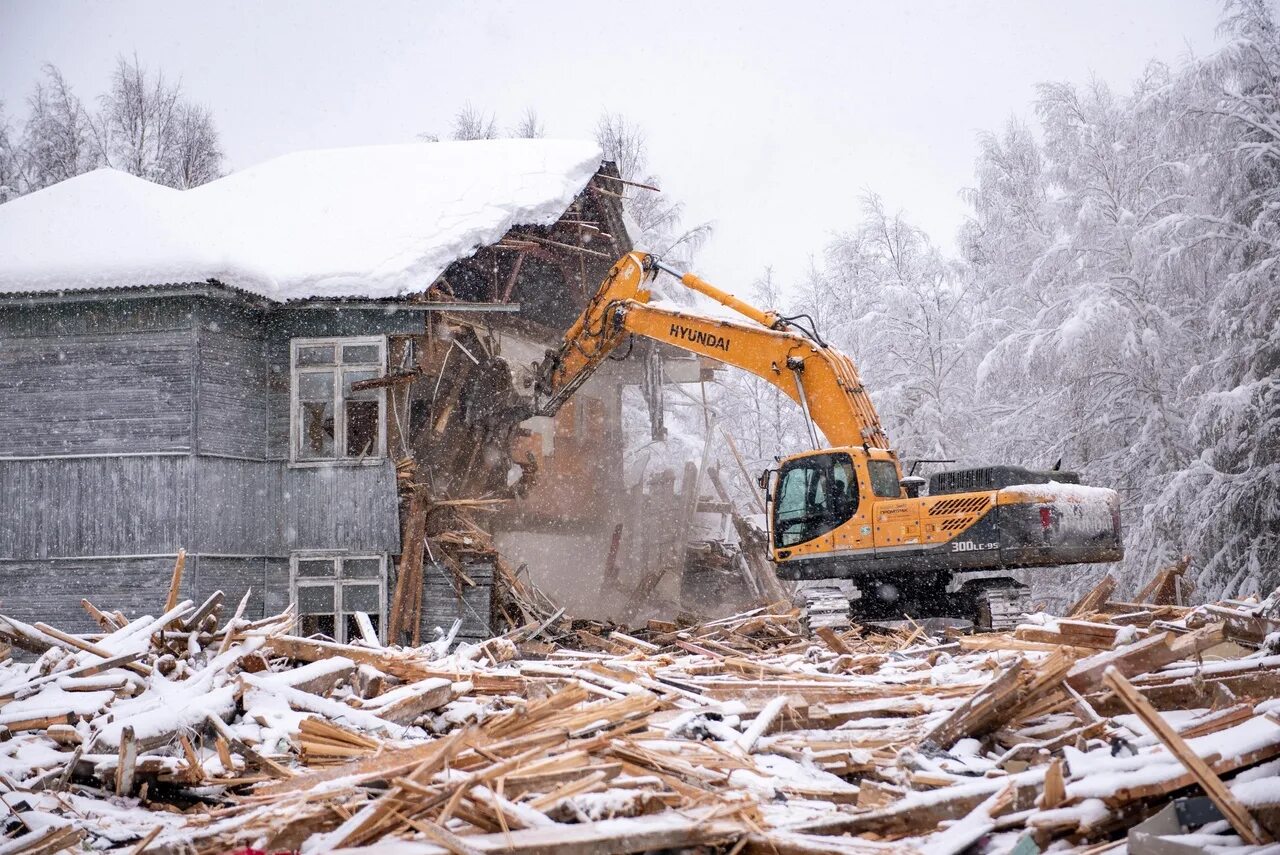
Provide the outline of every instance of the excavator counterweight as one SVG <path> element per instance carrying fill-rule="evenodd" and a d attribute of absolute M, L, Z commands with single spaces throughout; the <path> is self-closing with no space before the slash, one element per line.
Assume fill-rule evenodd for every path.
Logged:
<path fill-rule="evenodd" d="M 785 458 L 766 481 L 770 551 L 779 578 L 792 580 L 828 602 L 834 589 L 855 600 L 858 614 L 871 617 L 966 616 L 992 628 L 1008 623 L 1025 599 L 1026 588 L 1004 575 L 1010 569 L 1111 561 L 1122 558 L 1118 497 L 1113 490 L 1079 485 L 1075 474 L 999 467 L 938 473 L 930 480 L 929 495 L 919 495 L 921 479 L 906 479 L 853 361 L 793 319 L 758 309 L 688 273 L 680 273 L 645 253 L 631 252 L 619 260 L 561 343 L 539 366 L 534 388 L 536 415 L 552 415 L 628 336 L 636 335 L 718 360 L 767 380 L 796 402 L 804 414 L 815 450 Z M 685 285 L 743 316 L 740 322 L 653 303 L 647 283 L 664 270 Z"/>

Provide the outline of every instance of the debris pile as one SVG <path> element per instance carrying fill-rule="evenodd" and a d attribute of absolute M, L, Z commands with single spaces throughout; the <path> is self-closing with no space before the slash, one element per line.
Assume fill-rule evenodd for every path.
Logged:
<path fill-rule="evenodd" d="M 692 846 L 764 853 L 868 852 L 1057 851 L 1100 852 L 1125 842 L 1125 831 L 1182 796 L 1208 794 L 1197 832 L 1180 840 L 1227 849 L 1274 840 L 1280 820 L 1280 598 L 1192 607 L 1115 603 L 1101 593 L 1068 619 L 1035 614 L 1011 633 L 931 637 L 918 625 L 881 633 L 823 628 L 810 640 L 788 603 L 694 625 L 655 621 L 630 631 L 551 616 L 478 644 L 383 647 L 373 637 L 348 645 L 291 636 L 292 614 L 251 621 L 236 613 L 223 620 L 220 595 L 202 604 L 178 601 L 176 584 L 160 616 L 132 619 L 85 604 L 102 632 L 80 636 L 0 617 L 0 639 L 35 659 L 0 663 L 0 794 L 4 853 L 75 849 L 217 853 L 241 847 L 312 852 L 380 847 L 404 853 L 600 855 Z M 1182 832 L 1176 821 L 1155 832 L 1150 837 Z"/>

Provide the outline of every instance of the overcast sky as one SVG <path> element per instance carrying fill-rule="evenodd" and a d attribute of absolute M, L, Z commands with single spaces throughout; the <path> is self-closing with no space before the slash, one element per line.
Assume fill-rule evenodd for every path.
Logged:
<path fill-rule="evenodd" d="M 43 62 L 54 62 L 86 101 L 103 90 L 116 56 L 136 51 L 144 64 L 181 78 L 186 95 L 213 108 L 232 170 L 296 149 L 411 141 L 422 131 L 447 134 L 454 114 L 467 101 L 509 125 L 530 105 L 542 115 L 549 136 L 590 137 L 596 117 L 605 110 L 623 113 L 647 130 L 653 168 L 668 191 L 687 204 L 687 222 L 715 221 L 715 236 L 698 260 L 700 273 L 738 291 L 768 263 L 785 279 L 795 279 L 830 235 L 855 223 L 862 190 L 873 189 L 948 246 L 967 210 L 957 193 L 971 181 L 978 132 L 998 128 L 1012 115 L 1029 116 L 1036 82 L 1052 80 L 1087 82 L 1091 76 L 1125 88 L 1153 57 L 1170 62 L 1215 49 L 1219 4 L 1208 0 L 1102 0 L 978 2 L 512 2 L 18 2 L 0 0 L 0 94 L 11 118 L 21 119 L 23 101 Z"/>

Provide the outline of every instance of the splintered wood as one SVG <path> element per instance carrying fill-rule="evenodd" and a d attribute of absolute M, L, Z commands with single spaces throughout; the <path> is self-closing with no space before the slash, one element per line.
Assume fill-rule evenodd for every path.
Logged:
<path fill-rule="evenodd" d="M 0 616 L 0 641 L 34 661 L 0 663 L 0 853 L 87 850 L 218 853 L 246 847 L 269 851 L 384 850 L 429 855 L 511 852 L 533 855 L 607 855 L 662 849 L 698 849 L 778 855 L 813 853 L 1100 852 L 1122 843 L 1126 830 L 1180 796 L 1207 793 L 1223 816 L 1193 838 L 1216 851 L 1273 841 L 1280 811 L 1280 597 L 1186 608 L 1167 594 L 1169 575 L 1150 590 L 1154 603 L 1115 603 L 1107 580 L 1063 619 L 1037 614 L 1010 633 L 929 637 L 922 628 L 803 632 L 798 614 L 784 603 L 705 623 L 652 621 L 639 628 L 571 621 L 546 604 L 522 614 L 522 627 L 479 644 L 384 647 L 373 637 L 348 645 L 292 635 L 293 615 L 226 619 L 220 593 L 200 605 L 178 601 L 180 562 L 161 615 L 131 619 L 84 603 L 101 632 L 81 636 Z"/>

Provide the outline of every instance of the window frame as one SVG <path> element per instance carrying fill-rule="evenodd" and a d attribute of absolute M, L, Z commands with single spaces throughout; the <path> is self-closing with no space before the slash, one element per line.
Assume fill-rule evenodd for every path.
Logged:
<path fill-rule="evenodd" d="M 345 445 L 347 427 L 344 408 L 345 399 L 344 366 L 340 357 L 344 346 L 378 346 L 377 376 L 385 378 L 388 346 L 386 335 L 367 336 L 345 336 L 290 339 L 290 374 L 289 464 L 296 467 L 379 465 L 387 456 L 387 397 L 385 388 L 376 389 L 378 405 L 376 448 L 363 457 L 343 457 L 338 453 Z M 333 392 L 334 415 L 333 456 L 321 458 L 300 458 L 302 418 L 300 396 L 300 379 L 303 374 L 316 374 L 334 372 L 336 382 Z M 335 350 L 335 361 L 332 365 L 310 366 L 298 366 L 298 349 L 317 346 L 333 346 Z M 352 363 L 364 371 L 370 370 L 372 363 Z"/>
<path fill-rule="evenodd" d="M 354 553 L 330 550 L 293 551 L 290 555 L 290 602 L 296 609 L 295 628 L 300 633 L 303 614 L 298 606 L 300 588 L 311 587 L 328 587 L 334 590 L 334 616 L 335 642 L 349 644 L 353 640 L 346 638 L 346 618 L 356 612 L 346 612 L 343 606 L 343 590 L 349 586 L 367 586 L 376 582 L 378 590 L 379 611 L 376 615 L 379 641 L 385 645 L 387 632 L 388 588 L 388 555 L 384 553 Z M 343 564 L 349 560 L 378 560 L 379 572 L 376 578 L 371 577 L 343 578 Z M 330 577 L 299 577 L 298 572 L 300 561 L 329 560 L 334 561 L 334 575 Z"/>
<path fill-rule="evenodd" d="M 901 498 L 901 483 L 898 473 L 897 465 L 891 460 L 867 460 L 867 467 L 868 478 L 873 495 L 878 498 L 889 499 L 896 499 Z M 892 472 L 894 480 L 894 490 L 890 493 L 882 493 L 879 488 L 888 483 L 878 480 L 877 473 L 884 471 L 887 466 Z"/>
<path fill-rule="evenodd" d="M 857 467 L 851 455 L 842 451 L 832 451 L 790 459 L 778 469 L 771 523 L 774 547 L 778 549 L 793 549 L 829 534 L 855 517 L 861 508 L 860 492 L 857 480 Z M 825 478 L 827 495 L 823 500 L 820 514 L 815 513 L 810 494 L 816 489 L 816 483 L 805 482 L 803 514 L 782 520 L 784 491 L 790 474 L 800 471 L 810 473 L 813 478 Z M 848 474 L 852 479 L 845 485 L 854 492 L 854 500 L 848 507 L 840 508 L 838 514 L 834 513 L 830 491 L 837 463 L 848 468 Z M 783 529 L 798 524 L 806 525 L 801 531 L 805 536 L 795 541 L 783 542 L 794 533 Z"/>

